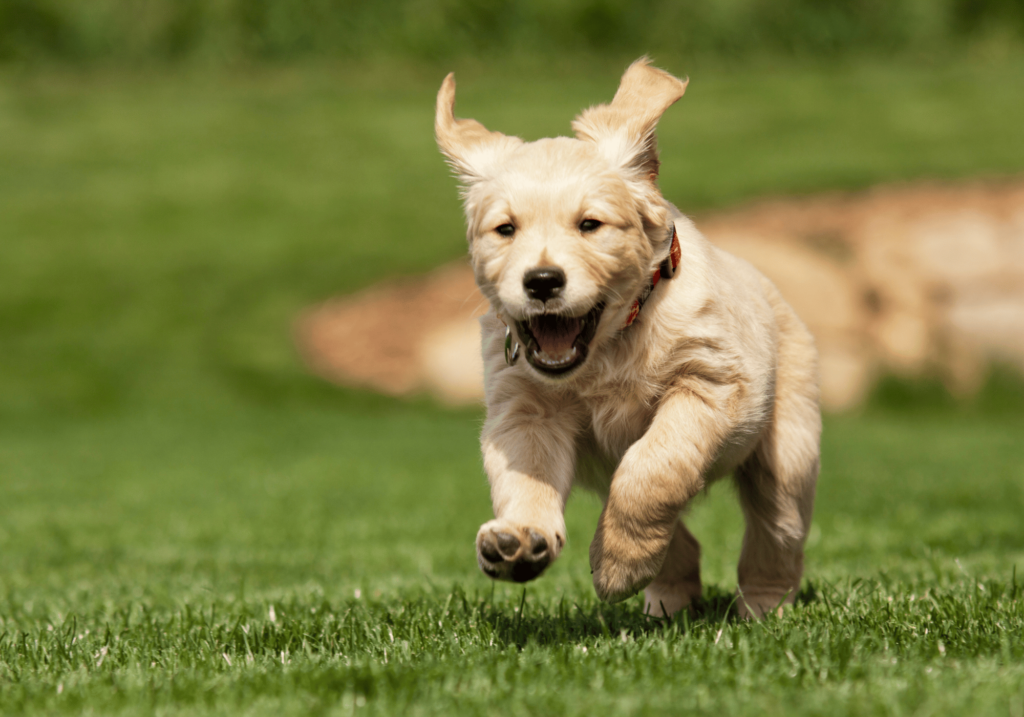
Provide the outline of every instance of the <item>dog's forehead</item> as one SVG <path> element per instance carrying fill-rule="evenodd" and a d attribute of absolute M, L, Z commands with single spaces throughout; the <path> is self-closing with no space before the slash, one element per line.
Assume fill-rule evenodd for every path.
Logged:
<path fill-rule="evenodd" d="M 608 172 L 611 166 L 602 158 L 593 144 L 568 137 L 543 138 L 542 139 L 521 144 L 512 155 L 508 157 L 502 169 L 507 173 L 537 180 L 576 175 L 599 175 Z"/>
<path fill-rule="evenodd" d="M 591 143 L 567 137 L 555 137 L 522 144 L 502 162 L 494 176 L 495 186 L 512 204 L 519 204 L 518 200 L 529 202 L 537 206 L 544 205 L 561 206 L 564 210 L 582 201 L 585 196 L 604 195 L 621 190 L 621 179 Z"/>

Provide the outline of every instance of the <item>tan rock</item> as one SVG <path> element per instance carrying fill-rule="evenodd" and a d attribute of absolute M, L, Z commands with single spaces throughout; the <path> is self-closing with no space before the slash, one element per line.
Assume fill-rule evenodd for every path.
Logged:
<path fill-rule="evenodd" d="M 471 403 L 483 399 L 483 364 L 479 358 L 481 350 L 481 332 L 479 322 L 474 318 L 465 318 L 446 322 L 428 332 L 419 343 L 419 357 L 424 387 L 445 402 L 455 404 Z M 467 360 L 469 356 L 477 360 Z"/>

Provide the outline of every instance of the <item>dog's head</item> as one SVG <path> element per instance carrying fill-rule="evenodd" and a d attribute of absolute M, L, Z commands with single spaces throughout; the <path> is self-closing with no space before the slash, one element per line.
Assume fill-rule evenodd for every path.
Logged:
<path fill-rule="evenodd" d="M 687 83 L 649 65 L 645 57 L 629 67 L 612 102 L 585 110 L 572 124 L 577 138 L 558 137 L 529 143 L 488 130 L 476 120 L 454 118 L 455 81 L 450 74 L 438 93 L 435 129 L 438 145 L 462 181 L 470 251 L 477 282 L 501 318 L 514 329 L 524 347 L 527 360 L 542 377 L 559 378 L 571 375 L 606 338 L 621 328 L 632 303 L 649 282 L 654 267 L 669 250 L 669 210 L 656 185 L 658 166 L 655 128 L 663 112 L 683 95 Z"/>

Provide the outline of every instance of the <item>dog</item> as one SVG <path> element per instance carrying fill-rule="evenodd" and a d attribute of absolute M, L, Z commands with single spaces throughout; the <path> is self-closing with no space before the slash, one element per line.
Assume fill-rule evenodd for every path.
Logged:
<path fill-rule="evenodd" d="M 701 598 L 700 545 L 680 519 L 688 504 L 713 481 L 732 474 L 747 524 L 738 566 L 737 610 L 744 617 L 760 617 L 793 602 L 803 573 L 803 547 L 811 520 L 819 465 L 821 424 L 816 351 L 812 336 L 772 284 L 751 265 L 712 246 L 658 188 L 657 124 L 665 111 L 683 96 L 687 83 L 641 59 L 627 69 L 611 102 L 584 110 L 572 123 L 575 136 L 526 141 L 491 131 L 473 119 L 454 118 L 455 75 L 447 75 L 436 98 L 436 142 L 461 182 L 471 262 L 476 280 L 491 309 L 481 319 L 487 415 L 480 440 L 495 517 L 481 526 L 475 542 L 479 566 L 490 578 L 523 582 L 537 578 L 559 555 L 567 541 L 563 507 L 575 484 L 598 493 L 604 504 L 589 552 L 595 591 L 603 601 L 618 602 L 644 590 L 644 612 L 668 618 Z"/>

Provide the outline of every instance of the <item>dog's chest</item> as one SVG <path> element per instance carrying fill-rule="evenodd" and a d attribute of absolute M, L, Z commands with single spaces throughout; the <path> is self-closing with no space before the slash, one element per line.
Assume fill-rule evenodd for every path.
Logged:
<path fill-rule="evenodd" d="M 643 435 L 653 419 L 654 409 L 646 402 L 627 390 L 596 392 L 587 396 L 584 403 L 589 411 L 589 425 L 577 441 L 576 471 L 575 484 L 603 495 L 607 495 L 613 473 L 627 449 Z"/>
<path fill-rule="evenodd" d="M 644 434 L 653 419 L 655 408 L 644 392 L 639 391 L 633 384 L 609 385 L 602 390 L 584 397 L 584 403 L 590 411 L 590 428 L 596 448 L 607 457 L 617 462 L 629 447 Z"/>

